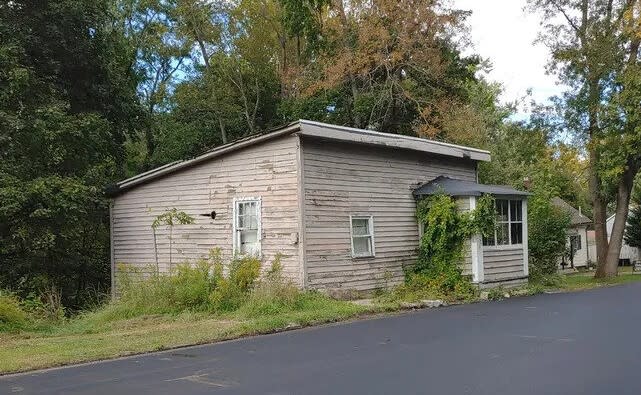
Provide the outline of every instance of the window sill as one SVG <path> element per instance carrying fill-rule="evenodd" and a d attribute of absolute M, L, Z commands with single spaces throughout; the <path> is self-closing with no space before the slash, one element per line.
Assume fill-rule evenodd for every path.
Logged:
<path fill-rule="evenodd" d="M 484 250 L 492 251 L 509 250 L 516 250 L 523 249 L 523 244 L 511 244 L 509 245 L 504 245 L 490 246 L 484 245 L 482 246 Z"/>
<path fill-rule="evenodd" d="M 373 258 L 376 256 L 373 254 L 369 254 L 371 255 L 351 255 L 352 259 L 362 259 Z"/>

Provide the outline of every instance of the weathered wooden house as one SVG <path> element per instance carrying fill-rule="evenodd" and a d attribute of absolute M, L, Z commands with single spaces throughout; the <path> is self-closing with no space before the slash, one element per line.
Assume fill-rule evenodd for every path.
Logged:
<path fill-rule="evenodd" d="M 224 256 L 248 253 L 258 254 L 267 262 L 280 252 L 285 274 L 302 287 L 330 290 L 369 290 L 398 283 L 403 280 L 403 268 L 414 263 L 421 230 L 415 216 L 416 198 L 441 190 L 456 197 L 462 209 L 474 208 L 477 197 L 484 193 L 496 195 L 499 220 L 496 235 L 489 238 L 473 237 L 468 246 L 463 271 L 481 286 L 521 283 L 527 278 L 527 194 L 508 187 L 477 184 L 477 163 L 491 160 L 487 151 L 418 138 L 300 120 L 280 129 L 249 137 L 221 146 L 193 159 L 172 163 L 120 182 L 111 188 L 112 271 L 119 262 L 144 268 L 152 266 L 157 258 L 161 270 L 168 270 L 170 255 L 174 263 L 197 259 L 220 247 Z M 194 216 L 196 224 L 172 226 L 172 243 L 167 242 L 171 230 L 158 227 L 155 244 L 151 224 L 155 217 L 173 208 Z"/>
<path fill-rule="evenodd" d="M 591 254 L 588 242 L 588 226 L 592 225 L 592 220 L 583 214 L 580 208 L 576 209 L 559 197 L 554 197 L 551 201 L 553 205 L 566 212 L 570 218 L 570 226 L 567 232 L 566 246 L 567 245 L 568 254 L 562 257 L 559 264 L 563 268 L 569 267 L 572 268 L 588 266 L 591 262 L 596 260 L 595 258 L 596 254 Z"/>

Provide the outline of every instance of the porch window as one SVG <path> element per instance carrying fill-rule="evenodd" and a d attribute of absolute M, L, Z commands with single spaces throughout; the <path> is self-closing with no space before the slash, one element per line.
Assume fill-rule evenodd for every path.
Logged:
<path fill-rule="evenodd" d="M 374 244 L 374 239 L 373 216 L 350 216 L 350 229 L 351 237 L 352 257 L 370 257 L 375 255 Z"/>
<path fill-rule="evenodd" d="M 483 245 L 488 246 L 511 245 L 521 245 L 523 242 L 523 229 L 522 204 L 522 200 L 514 200 L 496 199 L 496 227 L 493 235 L 483 238 Z"/>
<path fill-rule="evenodd" d="M 234 200 L 233 244 L 233 249 L 235 254 L 249 254 L 259 256 L 261 251 L 261 198 L 240 198 Z"/>

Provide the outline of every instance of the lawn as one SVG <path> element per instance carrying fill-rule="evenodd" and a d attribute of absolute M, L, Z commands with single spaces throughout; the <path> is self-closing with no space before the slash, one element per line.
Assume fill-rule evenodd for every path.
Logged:
<path fill-rule="evenodd" d="M 73 320 L 49 330 L 14 333 L 0 333 L 0 373 L 15 372 L 116 357 L 183 346 L 213 342 L 245 336 L 342 320 L 383 311 L 385 306 L 362 306 L 351 303 L 320 298 L 316 302 L 296 311 L 285 312 L 269 316 L 259 316 L 249 317 L 242 312 L 214 317 L 208 314 L 184 313 L 175 315 L 167 314 L 151 315 L 107 322 L 91 314 Z"/>
<path fill-rule="evenodd" d="M 404 308 L 401 300 L 383 296 L 365 305 L 344 301 L 334 300 L 316 293 L 296 293 L 294 303 L 284 304 L 273 298 L 252 299 L 236 310 L 225 313 L 215 314 L 205 312 L 145 313 L 137 313 L 132 317 L 127 316 L 128 311 L 118 304 L 110 305 L 54 325 L 30 328 L 10 333 L 0 331 L 0 374 L 117 357 L 190 345 L 214 342 L 233 338 L 350 319 Z M 571 291 L 641 281 L 641 276 L 624 269 L 618 277 L 605 281 L 594 280 L 592 272 L 566 275 L 561 290 Z M 521 291 L 541 292 L 545 288 L 529 287 L 525 289 L 509 291 L 514 295 L 526 293 Z M 467 302 L 479 300 L 468 298 Z"/>
<path fill-rule="evenodd" d="M 610 286 L 620 284 L 641 281 L 641 274 L 633 274 L 630 267 L 623 267 L 619 269 L 619 274 L 617 277 L 605 280 L 599 280 L 594 278 L 594 272 L 590 272 L 571 274 L 565 276 L 565 284 L 563 288 L 567 290 L 578 290 L 606 286 Z"/>

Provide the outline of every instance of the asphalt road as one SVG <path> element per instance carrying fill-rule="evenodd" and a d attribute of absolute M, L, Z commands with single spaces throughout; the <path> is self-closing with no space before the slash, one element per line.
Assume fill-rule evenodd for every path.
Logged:
<path fill-rule="evenodd" d="M 194 347 L 110 361 L 11 376 L 0 377 L 0 394 L 182 394 L 523 394 L 641 394 L 641 283 L 576 293 L 544 295 L 494 302 L 419 311 L 388 317 L 307 329 L 210 345 Z"/>

